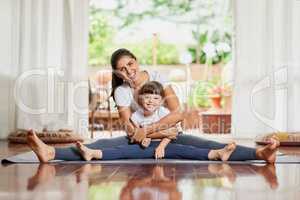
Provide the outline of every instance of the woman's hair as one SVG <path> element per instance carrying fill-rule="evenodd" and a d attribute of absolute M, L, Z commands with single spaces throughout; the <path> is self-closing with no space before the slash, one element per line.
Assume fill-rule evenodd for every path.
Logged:
<path fill-rule="evenodd" d="M 120 59 L 124 56 L 127 56 L 136 60 L 136 59 L 135 55 L 128 50 L 123 48 L 117 50 L 112 54 L 111 59 L 111 65 L 113 70 L 112 75 L 112 91 L 111 95 L 114 99 L 114 93 L 116 88 L 121 85 L 123 84 L 123 79 L 118 77 L 115 73 L 114 70 L 118 69 L 117 68 L 117 64 Z"/>
<path fill-rule="evenodd" d="M 150 81 L 146 83 L 140 88 L 140 89 L 138 93 L 139 95 L 148 94 L 152 94 L 161 95 L 159 96 L 163 97 L 163 94 L 164 90 L 162 84 L 156 81 Z"/>

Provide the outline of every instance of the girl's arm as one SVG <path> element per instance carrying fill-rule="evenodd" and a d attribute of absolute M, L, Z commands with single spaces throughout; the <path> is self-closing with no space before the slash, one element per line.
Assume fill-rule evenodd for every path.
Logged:
<path fill-rule="evenodd" d="M 181 111 L 179 102 L 178 98 L 175 93 L 171 86 L 167 86 L 164 90 L 164 100 L 168 109 L 170 110 L 170 113 L 166 116 L 159 120 L 159 121 L 152 124 L 148 126 L 146 126 L 146 130 L 147 134 L 150 134 L 154 132 L 158 132 L 162 130 L 168 129 L 171 127 L 175 126 L 176 124 L 184 119 L 183 114 Z"/>

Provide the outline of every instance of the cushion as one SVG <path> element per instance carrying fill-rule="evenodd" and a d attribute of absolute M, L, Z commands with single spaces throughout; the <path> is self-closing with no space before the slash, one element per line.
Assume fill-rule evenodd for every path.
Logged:
<path fill-rule="evenodd" d="M 263 145 L 268 144 L 268 140 L 274 135 L 277 136 L 280 142 L 280 146 L 300 146 L 300 132 L 278 132 L 276 133 L 272 133 L 260 135 L 255 138 L 255 142 L 258 144 L 262 144 Z"/>
<path fill-rule="evenodd" d="M 70 143 L 74 142 L 79 141 L 83 142 L 83 139 L 81 135 L 75 133 L 71 130 L 65 129 L 60 129 L 57 131 L 50 131 L 48 130 L 36 133 L 37 135 L 43 142 L 48 143 Z M 19 143 L 26 143 L 27 130 L 20 129 L 16 131 L 11 133 L 8 137 L 8 139 L 10 142 Z"/>

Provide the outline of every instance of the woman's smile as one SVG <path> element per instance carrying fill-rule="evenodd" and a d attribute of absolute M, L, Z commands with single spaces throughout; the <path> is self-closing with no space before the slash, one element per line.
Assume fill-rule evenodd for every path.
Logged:
<path fill-rule="evenodd" d="M 127 74 L 129 79 L 132 79 L 130 80 L 135 81 L 137 76 L 136 75 L 136 71 L 133 71 L 135 72 L 131 72 L 130 74 Z"/>

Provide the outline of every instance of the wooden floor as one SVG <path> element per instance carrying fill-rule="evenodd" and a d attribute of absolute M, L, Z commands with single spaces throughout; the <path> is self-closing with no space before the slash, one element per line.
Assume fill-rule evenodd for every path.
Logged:
<path fill-rule="evenodd" d="M 300 164 L 253 165 L 223 164 L 162 164 L 158 165 L 152 164 L 143 164 L 134 163 L 130 164 L 40 164 L 16 164 L 4 166 L 0 165 L 0 199 L 41 199 L 45 200 L 50 199 L 102 199 L 106 200 L 113 199 L 122 199 L 126 200 L 137 199 L 145 200 L 184 199 L 260 199 L 265 200 L 282 199 L 286 200 L 293 199 L 300 199 Z M 29 150 L 25 145 L 13 145 L 3 141 L 0 144 L 0 159 L 21 152 Z M 300 155 L 300 148 L 280 148 L 281 152 Z M 240 140 L 239 144 L 253 145 L 251 141 Z"/>

